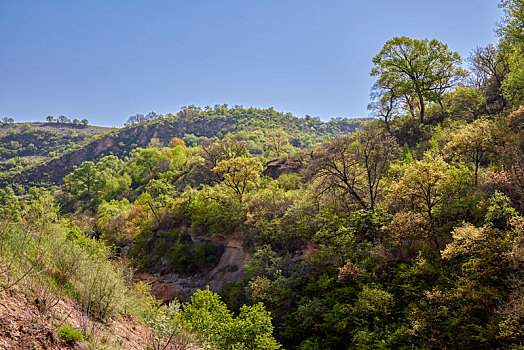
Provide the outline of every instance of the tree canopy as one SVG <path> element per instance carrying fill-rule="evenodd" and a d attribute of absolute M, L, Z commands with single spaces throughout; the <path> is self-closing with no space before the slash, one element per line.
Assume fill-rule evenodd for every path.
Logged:
<path fill-rule="evenodd" d="M 418 109 L 420 121 L 424 122 L 426 102 L 436 102 L 441 103 L 444 93 L 449 89 L 457 84 L 459 80 L 467 74 L 465 70 L 460 67 L 462 57 L 456 52 L 450 51 L 446 45 L 434 39 L 430 40 L 426 39 L 422 40 L 413 39 L 406 37 L 396 37 L 386 42 L 383 48 L 373 59 L 374 66 L 370 75 L 378 77 L 377 85 L 383 89 L 381 99 L 385 96 L 399 98 L 403 96 L 409 100 L 410 95 L 416 97 L 418 105 L 409 107 Z"/>

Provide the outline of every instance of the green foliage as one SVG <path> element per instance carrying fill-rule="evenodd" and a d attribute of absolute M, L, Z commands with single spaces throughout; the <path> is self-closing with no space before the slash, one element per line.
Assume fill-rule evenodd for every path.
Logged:
<path fill-rule="evenodd" d="M 20 124 L 10 124 L 10 129 L 6 132 L 0 131 L 0 160 L 13 160 L 17 157 L 21 157 L 27 163 L 23 168 L 43 162 L 49 157 L 53 157 L 60 154 L 64 154 L 74 148 L 84 145 L 88 142 L 91 135 L 102 132 L 105 128 L 89 128 L 80 133 L 75 130 L 72 125 L 69 127 L 61 127 L 51 126 L 40 123 L 24 123 Z M 0 171 L 16 171 L 16 167 L 10 166 L 6 163 L 0 165 Z"/>
<path fill-rule="evenodd" d="M 97 211 L 98 217 L 98 227 L 101 233 L 101 238 L 110 244 L 120 244 L 123 240 L 131 238 L 129 235 L 129 230 L 127 229 L 128 223 L 126 219 L 133 206 L 129 202 L 125 197 L 122 201 L 112 200 L 110 202 L 102 201 Z"/>
<path fill-rule="evenodd" d="M 201 337 L 204 342 L 216 349 L 277 349 L 282 348 L 272 336 L 273 327 L 271 323 L 270 314 L 266 311 L 264 306 L 260 303 L 250 306 L 243 306 L 240 310 L 240 314 L 236 317 L 228 310 L 226 304 L 220 300 L 220 296 L 208 290 L 196 292 L 191 298 L 191 303 L 183 305 L 181 316 L 190 330 Z"/>
<path fill-rule="evenodd" d="M 122 174 L 124 167 L 124 162 L 113 155 L 101 158 L 96 164 L 90 161 L 86 161 L 71 173 L 64 177 L 64 187 L 68 197 L 64 197 L 67 206 L 78 206 L 78 201 L 87 202 L 93 209 L 101 202 L 106 199 L 108 200 L 117 196 L 121 195 L 131 186 L 131 177 L 127 174 Z"/>
<path fill-rule="evenodd" d="M 299 175 L 295 173 L 290 173 L 292 174 L 283 174 L 279 176 L 278 181 L 279 185 L 286 191 L 298 189 L 299 188 L 301 184 L 301 180 Z"/>
<path fill-rule="evenodd" d="M 266 148 L 273 156 L 278 157 L 289 150 L 290 146 L 289 145 L 289 139 L 287 133 L 281 128 L 277 129 L 273 129 L 268 131 L 266 135 Z"/>
<path fill-rule="evenodd" d="M 194 273 L 206 268 L 215 267 L 218 263 L 221 255 L 223 251 L 223 247 L 219 245 L 214 245 L 210 242 L 202 241 L 193 242 L 189 236 L 176 231 L 169 233 L 158 231 L 153 233 L 149 226 L 145 226 L 134 239 L 135 246 L 133 247 L 132 256 L 140 259 L 141 263 L 141 267 L 153 271 L 167 268 L 171 271 L 181 273 Z M 161 262 L 165 261 L 166 266 Z"/>
<path fill-rule="evenodd" d="M 58 336 L 68 343 L 73 343 L 77 341 L 81 341 L 85 339 L 82 332 L 70 326 L 62 326 L 58 328 Z"/>
<path fill-rule="evenodd" d="M 174 243 L 169 247 L 164 256 L 168 260 L 173 271 L 185 273 L 189 273 L 202 268 L 217 266 L 220 257 L 221 249 L 208 242 L 196 242 L 194 243 Z"/>
<path fill-rule="evenodd" d="M 485 98 L 481 90 L 473 88 L 459 86 L 452 91 L 447 93 L 443 102 L 447 113 L 451 119 L 460 120 L 470 122 L 480 115 L 480 112 L 484 107 L 486 103 Z"/>
<path fill-rule="evenodd" d="M 524 101 L 524 90 L 522 87 L 524 84 L 524 66 L 523 62 L 524 58 L 524 55 L 521 48 L 515 50 L 510 54 L 509 61 L 509 66 L 510 72 L 506 76 L 502 84 L 502 92 L 505 99 L 511 103 L 515 107 L 519 107 Z"/>
<path fill-rule="evenodd" d="M 453 153 L 467 163 L 472 163 L 473 165 L 475 180 L 476 185 L 478 182 L 478 170 L 481 162 L 485 161 L 488 156 L 493 154 L 494 149 L 497 142 L 497 138 L 495 133 L 496 129 L 496 124 L 486 120 L 477 120 L 467 125 L 456 133 L 453 136 L 451 140 L 446 146 L 446 151 Z"/>
<path fill-rule="evenodd" d="M 6 221 L 15 221 L 20 218 L 21 211 L 21 207 L 19 202 L 12 188 L 7 186 L 5 189 L 0 189 L 0 216 Z"/>
<path fill-rule="evenodd" d="M 377 77 L 371 109 L 382 120 L 368 124 L 339 118 L 326 123 L 311 117 L 299 118 L 270 109 L 246 109 L 239 106 L 185 107 L 175 115 L 134 115 L 126 129 L 94 138 L 84 152 L 94 154 L 64 178 L 64 185 L 52 194 L 41 189 L 16 186 L 0 188 L 0 215 L 13 223 L 0 229 L 0 290 L 7 290 L 23 281 L 32 286 L 50 283 L 65 296 L 75 300 L 83 312 L 97 320 L 137 315 L 154 331 L 149 346 L 159 348 L 174 336 L 185 341 L 193 337 L 206 349 L 278 349 L 281 343 L 292 349 L 437 349 L 517 348 L 524 343 L 523 275 L 524 207 L 518 205 L 524 197 L 521 110 L 509 114 L 500 93 L 515 107 L 522 99 L 520 19 L 522 0 L 501 2 L 507 16 L 501 26 L 502 45 L 476 49 L 472 61 L 476 81 L 469 87 L 455 85 L 465 74 L 458 55 L 436 40 L 416 40 L 403 37 L 389 40 L 374 60 L 373 75 Z M 193 294 L 191 303 L 163 305 L 150 294 L 151 287 L 141 283 L 130 289 L 131 273 L 117 256 L 130 250 L 133 266 L 157 274 L 193 274 L 195 283 L 211 277 L 216 287 L 234 275 L 241 277 L 219 291 L 228 304 L 208 289 Z M 0 127 L 0 156 L 5 158 L 5 169 L 17 169 L 22 180 L 29 163 L 21 155 L 52 151 L 27 124 Z M 232 263 L 216 272 L 224 247 L 216 242 L 226 242 Z M 57 148 L 55 161 L 67 164 L 64 151 Z M 53 134 L 49 142 L 56 146 L 61 138 Z M 60 217 L 56 200 L 68 217 Z M 80 129 L 81 120 L 72 121 Z"/>
<path fill-rule="evenodd" d="M 198 233 L 210 235 L 230 235 L 245 219 L 245 212 L 239 200 L 236 196 L 231 196 L 230 188 L 218 185 L 213 187 L 204 186 L 195 196 L 191 191 L 186 192 L 185 197 L 186 214 L 190 217 L 194 230 Z"/>
<path fill-rule="evenodd" d="M 495 191 L 495 193 L 489 198 L 487 211 L 485 217 L 486 222 L 490 222 L 497 228 L 504 230 L 508 229 L 510 226 L 510 220 L 518 215 L 517 211 L 512 207 L 510 199 L 501 192 Z"/>
<path fill-rule="evenodd" d="M 503 41 L 502 44 L 520 47 L 524 47 L 524 5 L 522 0 L 502 0 L 499 5 L 503 10 L 505 15 L 502 22 L 499 25 L 497 32 Z"/>
<path fill-rule="evenodd" d="M 237 157 L 226 160 L 222 160 L 211 170 L 223 178 L 223 183 L 228 187 L 242 200 L 243 195 L 252 188 L 257 186 L 259 175 L 263 168 L 259 159 L 252 157 Z"/>
<path fill-rule="evenodd" d="M 386 42 L 380 53 L 373 58 L 374 67 L 371 72 L 371 76 L 378 76 L 378 84 L 386 87 L 390 87 L 394 98 L 400 98 L 404 96 L 414 96 L 417 100 L 417 108 L 412 101 L 409 109 L 419 109 L 420 123 L 424 123 L 425 107 L 426 102 L 441 102 L 445 91 L 457 84 L 459 78 L 468 75 L 466 71 L 460 67 L 461 61 L 460 55 L 456 52 L 449 51 L 447 45 L 435 40 L 420 40 L 403 37 L 396 37 Z"/>
<path fill-rule="evenodd" d="M 144 186 L 151 180 L 157 178 L 161 173 L 166 171 L 169 169 L 170 161 L 169 157 L 157 148 L 149 148 L 145 149 L 136 149 L 129 155 L 135 159 L 129 165 L 129 169 L 132 175 L 133 180 L 140 185 Z"/>

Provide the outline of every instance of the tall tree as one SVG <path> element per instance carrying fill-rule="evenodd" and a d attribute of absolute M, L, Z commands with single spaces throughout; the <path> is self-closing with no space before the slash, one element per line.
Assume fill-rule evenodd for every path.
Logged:
<path fill-rule="evenodd" d="M 70 119 L 63 115 L 61 115 L 57 118 L 57 122 L 60 123 L 69 123 L 71 122 Z"/>
<path fill-rule="evenodd" d="M 453 135 L 453 137 L 450 142 L 446 145 L 446 150 L 472 163 L 474 167 L 474 182 L 476 186 L 478 182 L 478 172 L 480 164 L 486 157 L 488 153 L 493 152 L 495 145 L 495 139 L 494 132 L 496 129 L 496 125 L 492 122 L 485 120 L 477 120 L 467 125 L 462 129 Z"/>
<path fill-rule="evenodd" d="M 379 79 L 374 85 L 372 89 L 371 96 L 372 102 L 368 105 L 368 109 L 372 112 L 374 116 L 378 117 L 384 120 L 385 125 L 388 132 L 390 131 L 390 124 L 398 109 L 398 105 L 399 95 L 394 83 L 386 79 Z"/>
<path fill-rule="evenodd" d="M 311 171 L 319 181 L 318 186 L 320 193 L 338 191 L 351 202 L 357 203 L 363 209 L 374 210 L 378 196 L 382 191 L 382 180 L 389 169 L 390 163 L 398 152 L 398 147 L 393 137 L 376 125 L 371 125 L 366 127 L 360 132 L 336 139 L 318 148 L 315 156 L 310 165 Z"/>
<path fill-rule="evenodd" d="M 499 89 L 504 77 L 508 71 L 508 63 L 506 54 L 498 49 L 493 44 L 489 44 L 485 47 L 478 47 L 473 50 L 467 60 L 469 63 L 473 76 L 473 83 L 474 87 L 481 89 L 490 84 L 496 84 Z"/>
<path fill-rule="evenodd" d="M 457 84 L 460 78 L 466 76 L 467 72 L 459 66 L 462 62 L 459 53 L 448 50 L 447 45 L 435 40 L 420 40 L 403 37 L 396 37 L 386 42 L 383 48 L 373 59 L 374 66 L 371 72 L 371 76 L 378 76 L 378 83 L 388 82 L 394 86 L 399 96 L 404 96 L 414 94 L 418 101 L 420 122 L 424 122 L 426 101 L 440 103 L 446 91 Z"/>
<path fill-rule="evenodd" d="M 258 158 L 250 157 L 238 157 L 220 161 L 218 164 L 212 171 L 218 174 L 223 180 L 225 185 L 233 190 L 238 196 L 241 201 L 246 191 L 255 186 L 260 176 L 259 175 L 263 168 L 262 164 Z"/>
<path fill-rule="evenodd" d="M 215 176 L 210 176 L 211 180 L 218 183 L 223 179 L 217 174 L 220 174 L 211 170 L 216 167 L 222 161 L 240 157 L 249 157 L 250 155 L 245 144 L 235 139 L 229 137 L 220 141 L 203 145 L 201 149 L 200 155 L 204 160 L 204 166 L 207 170 L 212 172 Z M 208 176 L 212 174 L 207 174 Z"/>
<path fill-rule="evenodd" d="M 2 123 L 5 125 L 14 123 L 14 119 L 10 117 L 3 117 L 2 119 Z"/>
<path fill-rule="evenodd" d="M 72 194 L 79 198 L 84 198 L 91 200 L 95 191 L 96 191 L 99 184 L 99 177 L 100 173 L 93 162 L 87 161 L 82 163 L 82 165 L 66 176 L 63 180 L 67 191 Z"/>
<path fill-rule="evenodd" d="M 413 162 L 406 168 L 405 172 L 398 182 L 392 184 L 388 193 L 388 197 L 390 201 L 400 207 L 404 207 L 408 211 L 418 212 L 425 216 L 430 226 L 429 230 L 436 247 L 439 248 L 439 243 L 436 231 L 433 229 L 437 226 L 436 217 L 440 206 L 449 196 L 451 185 L 454 180 L 451 167 L 439 156 L 434 157 L 428 154 L 426 154 L 423 160 Z"/>
<path fill-rule="evenodd" d="M 524 103 L 524 10 L 524 0 L 502 0 L 500 6 L 504 12 L 504 17 L 498 28 L 497 32 L 501 40 L 500 45 L 501 49 L 509 53 L 509 72 L 506 76 L 502 84 L 502 92 L 505 99 L 516 107 Z"/>
<path fill-rule="evenodd" d="M 501 39 L 501 46 L 517 46 L 524 49 L 524 0 L 501 0 L 499 7 L 503 9 L 504 13 L 504 17 L 497 30 L 497 33 Z"/>
<path fill-rule="evenodd" d="M 378 197 L 381 193 L 383 189 L 383 179 L 389 170 L 391 161 L 396 158 L 399 152 L 399 148 L 395 139 L 375 124 L 364 126 L 363 130 L 357 133 L 357 138 L 359 146 L 359 151 L 358 155 L 360 167 L 364 168 L 365 180 L 365 184 L 367 189 L 370 209 L 374 211 Z"/>
<path fill-rule="evenodd" d="M 271 152 L 273 154 L 277 157 L 279 157 L 289 149 L 289 139 L 287 134 L 282 128 L 273 129 L 268 131 L 266 135 L 266 146 Z"/>

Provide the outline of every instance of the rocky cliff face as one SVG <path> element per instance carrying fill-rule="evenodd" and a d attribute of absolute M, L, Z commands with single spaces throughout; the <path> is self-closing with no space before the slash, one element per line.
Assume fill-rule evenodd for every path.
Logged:
<path fill-rule="evenodd" d="M 185 301 L 197 290 L 204 290 L 208 285 L 211 291 L 218 292 L 228 283 L 236 281 L 242 277 L 247 262 L 252 256 L 244 250 L 241 236 L 237 231 L 227 238 L 219 236 L 211 239 L 211 242 L 224 245 L 224 250 L 220 258 L 218 265 L 211 270 L 188 276 L 183 276 L 177 273 L 157 274 L 140 273 L 135 277 L 150 284 L 152 293 L 161 301 L 168 302 L 176 298 Z"/>
<path fill-rule="evenodd" d="M 225 243 L 225 248 L 218 265 L 206 275 L 211 290 L 218 291 L 226 284 L 237 280 L 242 277 L 246 263 L 252 256 L 244 250 L 241 236 L 238 232 L 234 232 L 231 236 L 228 237 Z"/>
<path fill-rule="evenodd" d="M 313 155 L 313 149 L 305 149 L 294 153 L 288 156 L 278 158 L 271 160 L 267 163 L 265 168 L 262 174 L 270 177 L 277 180 L 279 176 L 283 174 L 289 174 L 293 173 L 300 174 L 304 177 L 309 175 L 304 172 Z"/>

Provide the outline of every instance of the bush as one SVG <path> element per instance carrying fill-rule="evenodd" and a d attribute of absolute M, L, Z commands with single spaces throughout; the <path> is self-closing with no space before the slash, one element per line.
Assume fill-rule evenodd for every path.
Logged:
<path fill-rule="evenodd" d="M 175 243 L 167 252 L 165 256 L 169 260 L 172 267 L 177 271 L 188 273 L 189 272 L 193 272 L 199 268 L 210 267 L 214 266 L 218 264 L 220 255 L 223 250 L 218 248 L 209 242 L 197 242 L 193 243 Z"/>
<path fill-rule="evenodd" d="M 205 343 L 215 349 L 264 349 L 269 350 L 282 348 L 272 336 L 273 328 L 270 314 L 265 309 L 264 305 L 260 303 L 250 306 L 243 305 L 237 317 L 233 317 L 233 313 L 228 309 L 225 303 L 220 300 L 220 296 L 208 290 L 196 292 L 191 298 L 191 303 L 185 304 L 181 313 L 181 317 L 185 322 L 189 330 L 200 336 Z"/>
<path fill-rule="evenodd" d="M 213 267 L 217 265 L 224 248 L 223 246 L 216 246 L 209 242 L 193 242 L 191 238 L 188 234 L 183 234 L 179 231 L 165 232 L 159 231 L 153 232 L 149 226 L 145 226 L 135 238 L 134 245 L 131 255 L 134 258 L 138 258 L 142 267 L 147 270 L 157 270 L 162 265 L 175 272 L 184 273 L 192 273 L 203 268 Z"/>
<path fill-rule="evenodd" d="M 82 341 L 84 338 L 82 332 L 70 326 L 62 326 L 58 328 L 58 336 L 68 343 L 72 343 L 76 341 Z"/>

